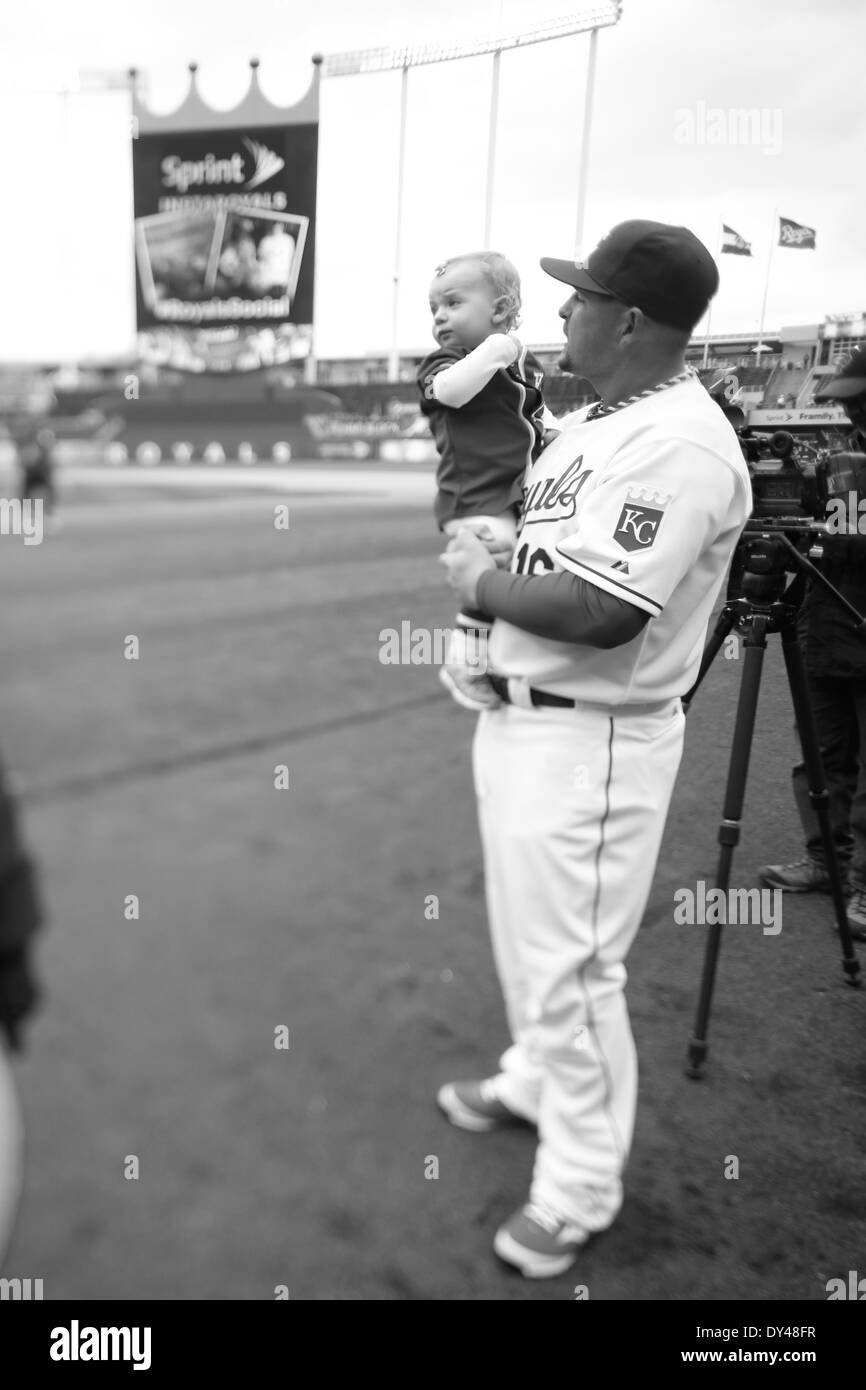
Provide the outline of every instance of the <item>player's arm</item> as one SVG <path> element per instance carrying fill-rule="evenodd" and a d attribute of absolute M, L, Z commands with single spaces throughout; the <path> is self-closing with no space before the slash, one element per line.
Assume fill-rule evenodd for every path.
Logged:
<path fill-rule="evenodd" d="M 580 512 L 575 531 L 558 541 L 550 558 L 562 565 L 565 575 L 493 575 L 488 557 L 459 536 L 465 552 L 448 570 L 463 602 L 472 603 L 538 636 L 602 647 L 614 647 L 634 639 L 649 618 L 661 612 L 676 586 L 730 514 L 734 489 L 743 484 L 723 459 L 688 441 L 662 440 L 643 447 L 637 456 L 622 455 L 610 478 L 595 490 Z M 750 510 L 751 498 L 740 498 L 743 521 Z"/>
<path fill-rule="evenodd" d="M 509 574 L 497 569 L 486 569 L 479 576 L 476 588 L 476 606 L 493 617 L 503 619 L 527 632 L 545 639 L 610 649 L 634 640 L 649 620 L 649 614 L 625 600 L 606 593 L 587 581 L 567 572 L 538 576 Z"/>
<path fill-rule="evenodd" d="M 510 366 L 518 357 L 523 348 L 520 342 L 512 333 L 493 333 L 472 351 L 448 364 L 428 371 L 424 386 L 425 395 L 450 408 L 458 409 L 475 397 L 500 369 Z"/>
<path fill-rule="evenodd" d="M 639 634 L 649 617 L 649 613 L 575 575 L 564 572 L 540 576 L 505 573 L 497 569 L 483 542 L 467 531 L 462 531 L 450 541 L 442 560 L 449 572 L 449 580 L 463 603 L 504 619 L 536 636 L 567 643 L 587 645 L 608 649 L 630 641 Z"/>

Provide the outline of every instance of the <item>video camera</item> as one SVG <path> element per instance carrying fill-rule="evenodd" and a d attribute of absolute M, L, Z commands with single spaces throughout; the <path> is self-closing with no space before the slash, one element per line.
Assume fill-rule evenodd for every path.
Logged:
<path fill-rule="evenodd" d="M 847 450 L 848 431 L 836 425 L 814 426 L 796 433 L 764 425 L 749 424 L 741 407 L 711 392 L 735 430 L 749 472 L 753 496 L 753 509 L 736 550 L 729 577 L 728 600 L 742 595 L 758 603 L 778 600 L 792 571 L 791 546 L 814 562 L 823 559 L 823 546 L 829 534 L 858 529 L 861 497 L 866 511 L 866 455 Z"/>
<path fill-rule="evenodd" d="M 753 495 L 752 530 L 762 523 L 775 523 L 775 529 L 823 531 L 832 499 L 848 499 L 852 492 L 866 496 L 866 455 L 851 452 L 846 448 L 848 431 L 836 425 L 823 424 L 794 432 L 749 423 L 742 408 L 715 390 L 711 394 L 736 432 L 749 472 Z"/>
<path fill-rule="evenodd" d="M 753 428 L 744 425 L 737 431 L 741 450 L 748 465 L 753 495 L 752 519 L 791 523 L 791 529 L 818 524 L 823 528 L 827 520 L 829 503 L 834 499 L 848 500 L 851 493 L 866 496 L 866 455 L 845 451 L 843 437 L 827 438 L 831 431 L 813 431 L 796 435 L 788 431 Z"/>
<path fill-rule="evenodd" d="M 789 431 L 777 430 L 772 432 L 752 430 L 744 426 L 738 433 L 739 443 L 749 470 L 753 496 L 753 519 L 790 520 L 794 522 L 816 522 L 824 519 L 829 498 L 827 473 L 822 455 L 811 440 L 796 439 Z"/>

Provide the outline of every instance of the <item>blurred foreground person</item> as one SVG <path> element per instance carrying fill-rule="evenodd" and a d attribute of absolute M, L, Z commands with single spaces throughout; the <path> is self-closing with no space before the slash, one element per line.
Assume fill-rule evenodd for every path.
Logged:
<path fill-rule="evenodd" d="M 37 1002 L 39 994 L 31 969 L 31 941 L 42 920 L 34 869 L 20 838 L 15 807 L 0 764 L 0 1268 L 3 1261 L 16 1215 L 22 1182 L 23 1122 L 11 1065 L 11 1054 L 22 1049 L 21 1025 Z"/>

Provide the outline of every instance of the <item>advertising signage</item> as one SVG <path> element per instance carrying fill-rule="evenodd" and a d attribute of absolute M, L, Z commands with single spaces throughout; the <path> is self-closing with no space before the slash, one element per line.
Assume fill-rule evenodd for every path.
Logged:
<path fill-rule="evenodd" d="M 318 121 L 315 109 L 302 120 L 292 113 L 282 124 L 271 115 L 259 124 L 241 120 L 226 125 L 226 113 L 208 113 L 206 107 L 191 129 L 172 129 L 167 119 L 155 118 L 133 138 L 133 165 L 137 328 L 143 358 L 186 370 L 240 370 L 303 358 L 312 350 Z M 249 104 L 234 115 L 254 114 Z"/>

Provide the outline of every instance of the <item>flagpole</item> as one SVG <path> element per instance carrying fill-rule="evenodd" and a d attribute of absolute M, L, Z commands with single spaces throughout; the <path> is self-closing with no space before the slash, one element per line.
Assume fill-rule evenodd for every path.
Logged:
<path fill-rule="evenodd" d="M 713 300 L 711 299 L 708 305 L 706 324 L 702 368 L 706 369 L 708 365 L 708 359 Z M 722 229 L 723 223 L 720 216 L 718 224 L 718 234 L 717 243 L 718 245 L 717 256 L 720 260 L 722 241 Z"/>
<path fill-rule="evenodd" d="M 396 382 L 400 380 L 399 323 L 401 256 L 406 145 L 407 107 L 409 66 L 408 62 L 402 68 L 401 85 L 398 164 L 397 201 L 392 290 L 392 314 L 391 343 L 388 366 L 388 382 Z"/>
<path fill-rule="evenodd" d="M 708 306 L 705 332 L 703 356 L 702 366 L 705 370 L 708 365 L 709 346 L 711 321 L 712 315 L 712 299 Z"/>
<path fill-rule="evenodd" d="M 773 253 L 778 234 L 778 211 L 774 208 L 771 234 L 761 310 L 759 328 L 759 332 L 756 356 L 759 367 L 763 347 L 763 337 L 769 284 Z"/>

